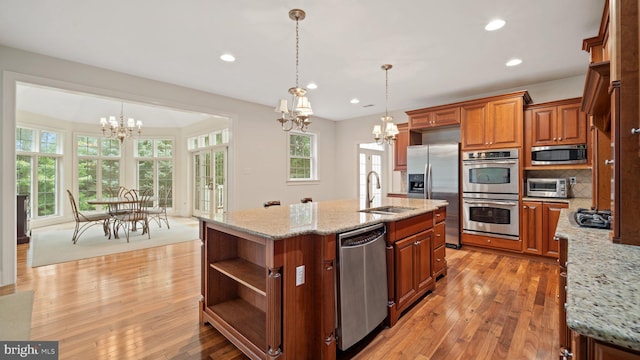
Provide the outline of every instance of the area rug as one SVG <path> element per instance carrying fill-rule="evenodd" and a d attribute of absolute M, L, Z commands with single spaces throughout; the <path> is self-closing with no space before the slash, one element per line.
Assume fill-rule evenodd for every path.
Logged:
<path fill-rule="evenodd" d="M 34 267 L 119 253 L 199 239 L 197 222 L 192 220 L 184 223 L 173 221 L 169 219 L 171 228 L 167 229 L 165 225 L 160 229 L 154 221 L 150 225 L 150 238 L 139 229 L 135 232 L 131 232 L 128 244 L 125 235 L 121 230 L 119 239 L 108 239 L 104 234 L 101 226 L 93 226 L 80 236 L 76 244 L 71 242 L 73 231 L 68 226 L 64 229 L 33 229 L 30 250 L 31 266 Z"/>
<path fill-rule="evenodd" d="M 22 291 L 7 295 L 0 296 L 0 340 L 5 341 L 25 341 L 30 340 L 31 321 L 32 313 L 33 299 L 34 295 L 33 291 Z"/>

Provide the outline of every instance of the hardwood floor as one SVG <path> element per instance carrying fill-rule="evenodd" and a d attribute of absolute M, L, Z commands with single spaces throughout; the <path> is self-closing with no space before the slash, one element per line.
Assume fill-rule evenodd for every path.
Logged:
<path fill-rule="evenodd" d="M 194 241 L 173 245 L 35 268 L 27 265 L 28 244 L 18 245 L 18 274 L 16 290 L 35 290 L 32 324 L 32 340 L 59 340 L 60 359 L 214 359 L 218 360 L 247 359 L 211 326 L 200 325 L 198 319 L 198 301 L 200 297 L 200 242 Z M 508 255 L 464 248 L 460 250 L 447 249 L 449 274 L 439 281 L 436 290 L 410 309 L 393 328 L 380 330 L 353 359 L 555 359 L 558 347 L 557 266 L 555 261 Z M 352 356 L 342 353 L 342 358 Z"/>

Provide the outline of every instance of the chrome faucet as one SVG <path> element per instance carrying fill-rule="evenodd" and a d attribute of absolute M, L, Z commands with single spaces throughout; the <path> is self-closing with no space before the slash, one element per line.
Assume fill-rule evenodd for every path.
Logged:
<path fill-rule="evenodd" d="M 375 175 L 376 181 L 376 188 L 379 189 L 381 188 L 379 175 L 374 171 L 369 171 L 367 175 L 366 194 L 366 208 L 370 208 L 371 207 L 371 203 L 373 199 L 375 196 L 371 196 L 370 188 L 371 186 L 371 174 Z"/>

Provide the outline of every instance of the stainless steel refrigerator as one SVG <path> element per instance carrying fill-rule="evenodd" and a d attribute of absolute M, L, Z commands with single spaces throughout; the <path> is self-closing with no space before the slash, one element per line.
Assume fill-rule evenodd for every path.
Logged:
<path fill-rule="evenodd" d="M 407 177 L 408 197 L 446 200 L 449 204 L 446 211 L 446 247 L 460 248 L 460 224 L 459 181 L 460 147 L 459 143 L 438 143 L 425 145 L 407 147 Z"/>

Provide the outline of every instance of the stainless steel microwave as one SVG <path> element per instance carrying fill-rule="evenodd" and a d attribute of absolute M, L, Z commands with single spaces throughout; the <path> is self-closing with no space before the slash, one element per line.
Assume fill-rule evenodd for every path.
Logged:
<path fill-rule="evenodd" d="M 527 196 L 537 197 L 566 198 L 568 197 L 568 182 L 566 178 L 527 178 L 526 191 Z"/>
<path fill-rule="evenodd" d="M 585 143 L 578 145 L 563 145 L 549 146 L 531 147 L 531 165 L 550 165 L 573 164 L 583 164 L 587 163 L 587 151 Z"/>

